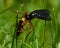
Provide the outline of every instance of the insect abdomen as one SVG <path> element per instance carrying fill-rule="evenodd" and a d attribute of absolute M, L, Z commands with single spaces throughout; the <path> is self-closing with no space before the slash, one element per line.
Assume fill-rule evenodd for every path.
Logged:
<path fill-rule="evenodd" d="M 44 20 L 49 20 L 47 21 L 51 20 L 51 17 L 48 15 L 50 15 L 50 11 L 48 10 L 36 10 L 32 12 L 28 15 L 32 18 L 30 19 L 37 18 Z"/>

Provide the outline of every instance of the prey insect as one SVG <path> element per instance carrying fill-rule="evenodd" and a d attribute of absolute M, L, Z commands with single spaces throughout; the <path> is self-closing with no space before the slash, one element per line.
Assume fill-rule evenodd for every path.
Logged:
<path fill-rule="evenodd" d="M 24 29 L 24 27 L 27 21 L 28 22 L 29 22 L 31 27 L 33 27 L 32 23 L 31 22 L 32 19 L 36 18 L 48 21 L 51 21 L 51 17 L 48 15 L 50 15 L 50 11 L 46 9 L 41 9 L 43 10 L 37 10 L 33 11 L 29 14 L 26 12 L 21 13 L 24 14 L 24 17 L 20 19 L 17 27 L 17 33 L 15 34 L 19 35 L 21 32 L 22 34 L 21 29 Z"/>
<path fill-rule="evenodd" d="M 11 48 L 13 48 L 14 38 L 16 34 L 16 48 L 17 48 L 17 36 L 19 36 L 22 32 L 23 29 L 24 31 L 24 25 L 25 27 L 26 23 L 29 23 L 31 28 L 33 28 L 34 30 L 33 24 L 31 22 L 32 19 L 36 18 L 41 19 L 47 21 L 51 21 L 50 12 L 50 11 L 46 9 L 41 9 L 43 10 L 38 10 L 32 11 L 32 12 L 28 14 L 27 12 L 21 12 L 23 13 L 17 12 L 16 21 L 16 25 L 14 34 L 12 42 L 12 44 Z M 24 14 L 24 18 L 23 16 L 18 22 L 18 14 Z M 30 33 L 32 32 L 28 33 L 28 35 L 26 36 L 26 40 L 27 38 Z"/>

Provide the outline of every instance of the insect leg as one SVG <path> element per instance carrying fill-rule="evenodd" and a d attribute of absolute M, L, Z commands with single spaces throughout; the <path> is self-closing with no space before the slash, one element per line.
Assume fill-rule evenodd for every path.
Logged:
<path fill-rule="evenodd" d="M 28 20 L 27 22 L 29 23 L 31 28 L 34 30 L 34 28 L 31 22 L 31 21 Z M 30 32 L 28 33 L 25 40 L 27 40 L 28 37 L 32 31 L 28 31 Z"/>

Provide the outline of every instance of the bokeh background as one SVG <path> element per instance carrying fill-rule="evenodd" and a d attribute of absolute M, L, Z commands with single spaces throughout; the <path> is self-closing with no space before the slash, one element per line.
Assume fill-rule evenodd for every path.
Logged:
<path fill-rule="evenodd" d="M 16 48 L 16 45 L 17 47 L 18 48 L 60 48 L 60 0 L 0 0 L 0 48 Z M 50 12 L 50 15 L 52 19 L 51 21 L 46 21 L 46 25 L 45 26 L 45 21 L 40 19 L 34 19 L 31 21 L 34 27 L 34 30 L 32 30 L 31 27 L 30 29 L 28 24 L 27 23 L 26 28 L 29 28 L 28 30 L 23 31 L 22 34 L 17 37 L 17 45 L 16 44 L 16 40 L 15 42 L 16 38 L 14 38 L 14 43 L 12 42 L 14 33 L 15 31 L 14 32 L 15 28 L 16 16 L 16 11 L 18 10 L 20 12 L 27 11 L 29 13 L 35 10 L 41 10 L 42 9 L 46 9 L 50 10 L 51 14 Z M 24 14 L 19 14 L 19 20 L 23 15 Z M 28 34 L 30 31 L 31 33 L 28 35 Z M 26 40 L 26 38 L 27 34 L 28 36 Z M 11 47 L 12 46 L 14 47 Z"/>

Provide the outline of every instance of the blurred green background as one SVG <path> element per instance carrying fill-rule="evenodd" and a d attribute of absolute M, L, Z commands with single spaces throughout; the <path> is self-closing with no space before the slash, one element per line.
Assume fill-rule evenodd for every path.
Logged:
<path fill-rule="evenodd" d="M 20 36 L 17 37 L 17 44 L 17 48 L 60 48 L 60 0 L 0 0 L 0 48 L 11 48 L 12 44 L 13 34 L 14 34 L 15 26 L 12 25 L 15 25 L 16 17 L 16 12 L 17 10 L 21 12 L 25 11 L 29 11 L 27 12 L 29 13 L 35 10 L 36 10 L 40 9 L 39 10 L 43 9 L 47 9 L 50 10 L 51 14 L 50 12 L 50 15 L 52 19 L 51 21 L 46 21 L 46 27 L 45 25 L 45 21 L 40 19 L 34 19 L 31 21 L 34 27 L 34 31 L 33 32 L 29 27 L 29 25 L 25 25 L 28 26 L 25 28 L 29 28 L 28 30 L 24 31 L 23 32 Z M 15 42 L 16 39 L 14 39 L 13 48 L 16 48 L 16 40 Z M 25 40 L 27 35 L 30 31 L 31 33 L 27 38 L 27 40 Z M 19 18 L 23 17 L 21 16 L 24 16 L 19 14 Z"/>

